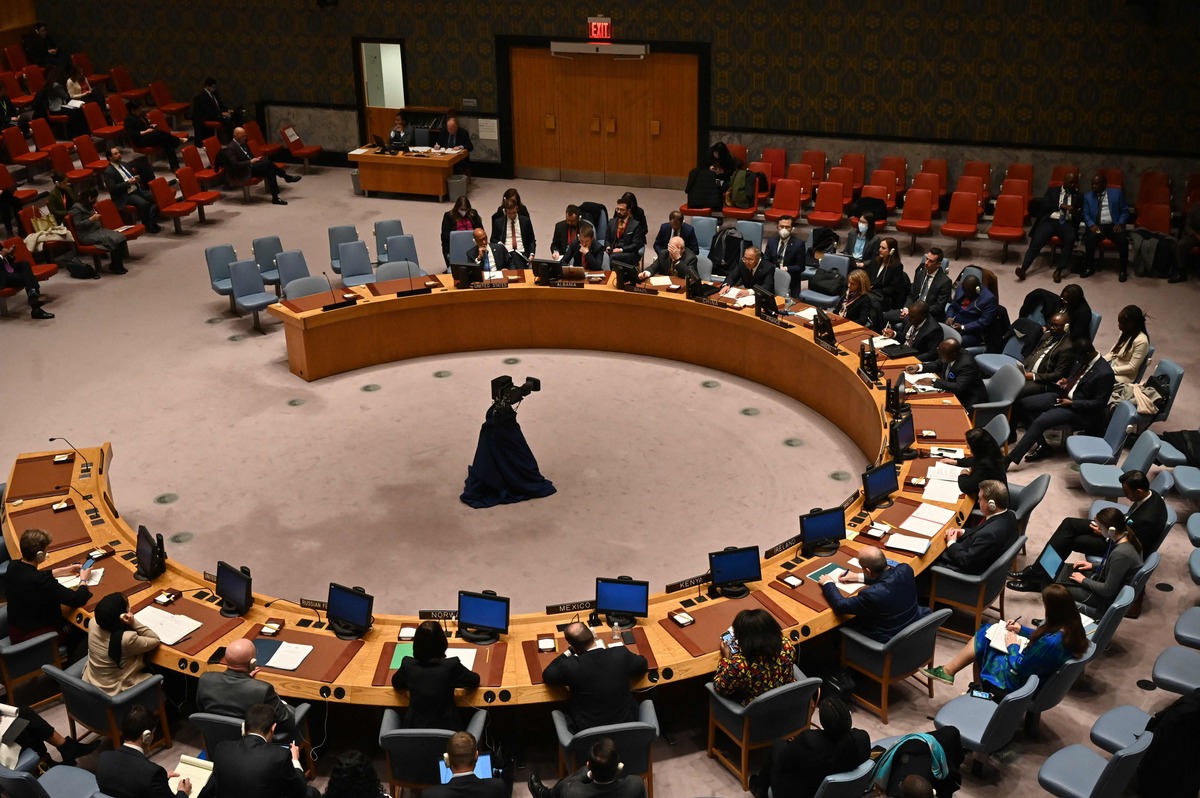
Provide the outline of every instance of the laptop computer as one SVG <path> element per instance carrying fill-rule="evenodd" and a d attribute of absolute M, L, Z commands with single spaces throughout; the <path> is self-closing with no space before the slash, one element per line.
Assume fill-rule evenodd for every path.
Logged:
<path fill-rule="evenodd" d="M 474 773 L 479 779 L 489 779 L 495 776 L 492 763 L 492 758 L 490 753 L 480 753 L 476 762 Z M 453 776 L 452 772 L 446 763 L 444 759 L 438 759 L 440 783 L 447 784 Z"/>
<path fill-rule="evenodd" d="M 377 154 L 395 154 L 395 150 L 378 135 L 376 133 L 373 137 L 374 144 L 377 148 Z"/>
<path fill-rule="evenodd" d="M 1074 569 L 1073 564 L 1064 560 L 1051 545 L 1046 547 L 1037 562 L 1051 580 L 1056 583 L 1066 583 L 1070 574 Z"/>

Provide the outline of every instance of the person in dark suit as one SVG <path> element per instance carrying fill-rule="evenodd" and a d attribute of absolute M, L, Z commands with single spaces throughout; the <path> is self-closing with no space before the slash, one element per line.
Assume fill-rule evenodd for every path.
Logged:
<path fill-rule="evenodd" d="M 646 279 L 653 275 L 672 276 L 684 278 L 699 279 L 697 267 L 697 257 L 691 250 L 687 249 L 683 237 L 677 236 L 670 239 L 668 248 L 662 252 L 648 268 L 639 275 L 639 279 Z"/>
<path fill-rule="evenodd" d="M 910 624 L 929 614 L 930 608 L 919 606 L 915 574 L 911 567 L 903 563 L 896 566 L 889 566 L 883 550 L 869 545 L 859 553 L 858 558 L 863 571 L 861 578 L 850 575 L 845 571 L 823 575 L 819 580 L 824 597 L 834 611 L 840 615 L 854 615 L 853 628 L 874 640 L 885 643 Z M 850 596 L 844 595 L 837 586 L 837 582 L 849 583 L 862 580 L 867 585 Z"/>
<path fill-rule="evenodd" d="M 395 114 L 394 125 L 389 134 L 389 142 L 392 148 L 406 148 L 411 147 L 414 143 L 414 133 L 408 124 L 407 118 L 403 112 L 399 111 Z"/>
<path fill-rule="evenodd" d="M 582 222 L 578 227 L 578 235 L 573 242 L 568 245 L 562 255 L 561 262 L 564 266 L 571 266 L 582 267 L 590 271 L 601 271 L 604 266 L 604 247 L 596 241 L 594 228 L 590 223 Z"/>
<path fill-rule="evenodd" d="M 303 768 L 299 760 L 299 747 L 294 743 L 286 749 L 270 742 L 276 730 L 274 722 L 275 711 L 265 704 L 255 704 L 246 711 L 243 737 L 238 741 L 228 740 L 222 742 L 210 753 L 213 764 L 213 774 L 200 794 L 201 798 L 319 798 L 319 792 L 306 784 Z"/>
<path fill-rule="evenodd" d="M 510 199 L 505 202 L 503 215 L 493 218 L 491 242 L 505 247 L 507 257 L 506 268 L 517 269 L 525 269 L 536 251 L 536 240 L 530 217 L 519 214 L 520 203 L 516 200 Z"/>
<path fill-rule="evenodd" d="M 637 798 L 647 798 L 646 783 L 636 775 L 621 775 L 622 766 L 616 745 L 610 738 L 604 737 L 596 741 L 591 747 L 586 765 L 557 782 L 553 789 L 546 788 L 535 773 L 528 778 L 528 787 L 533 798 Z"/>
<path fill-rule="evenodd" d="M 1108 239 L 1117 250 L 1120 265 L 1119 280 L 1125 282 L 1128 276 L 1128 238 L 1125 227 L 1129 220 L 1130 214 L 1122 189 L 1118 188 L 1108 188 L 1106 178 L 1101 172 L 1092 177 L 1090 192 L 1083 196 L 1083 218 L 1086 229 L 1083 239 L 1085 250 L 1085 268 L 1081 276 L 1086 278 L 1095 273 L 1097 263 L 1095 253 L 1102 240 Z"/>
<path fill-rule="evenodd" d="M 124 122 L 125 131 L 132 145 L 138 147 L 155 147 L 161 149 L 167 158 L 171 172 L 179 170 L 178 150 L 183 143 L 181 139 L 169 132 L 156 128 L 146 117 L 143 108 L 139 108 L 134 102 L 128 102 L 127 106 L 128 112 Z"/>
<path fill-rule="evenodd" d="M 1076 368 L 1070 377 L 1060 381 L 1053 390 L 1028 397 L 1014 404 L 1014 417 L 1027 425 L 1026 433 L 1009 452 L 1009 460 L 1016 465 L 1027 459 L 1031 462 L 1048 458 L 1052 454 L 1043 437 L 1045 430 L 1066 426 L 1090 434 L 1099 434 L 1105 422 L 1108 400 L 1115 385 L 1115 376 L 1109 363 L 1097 353 L 1090 339 L 1080 338 L 1075 341 Z"/>
<path fill-rule="evenodd" d="M 1071 339 L 1066 333 L 1068 318 L 1065 313 L 1060 312 L 1051 316 L 1047 323 L 1047 327 L 1032 352 L 1023 359 L 1022 364 L 1026 382 L 1018 396 L 1019 399 L 1048 391 L 1069 373 L 1075 363 L 1075 351 Z"/>
<path fill-rule="evenodd" d="M 1145 472 L 1135 470 L 1123 473 L 1120 480 L 1124 494 L 1130 505 L 1125 511 L 1125 523 L 1139 543 L 1144 556 L 1156 551 L 1162 542 L 1167 519 L 1167 506 L 1163 497 L 1150 489 L 1150 484 Z M 1089 556 L 1105 556 L 1109 549 L 1109 541 L 1103 537 L 1094 518 L 1064 518 L 1043 549 L 1053 548 L 1063 560 L 1076 551 Z M 1042 553 L 1026 568 L 1010 572 L 1008 587 L 1019 592 L 1038 592 L 1053 580 L 1057 574 L 1047 574 L 1040 564 Z"/>
<path fill-rule="evenodd" d="M 452 775 L 448 783 L 424 790 L 428 798 L 507 798 L 512 788 L 499 778 L 480 778 L 474 773 L 479 755 L 477 741 L 469 732 L 459 731 L 449 738 L 445 758 Z"/>
<path fill-rule="evenodd" d="M 667 249 L 671 238 L 678 236 L 684 240 L 685 248 L 699 256 L 699 246 L 693 225 L 685 223 L 683 214 L 678 210 L 672 210 L 669 215 L 669 221 L 661 225 L 654 241 L 653 248 L 657 256 L 662 255 Z"/>
<path fill-rule="evenodd" d="M 613 217 L 609 222 L 609 239 L 607 247 L 611 260 L 618 261 L 636 266 L 640 257 L 639 253 L 646 243 L 646 230 L 635 217 L 629 203 L 620 198 L 616 204 Z"/>
<path fill-rule="evenodd" d="M 159 209 L 150 190 L 144 187 L 141 176 L 123 162 L 123 154 L 119 147 L 111 147 L 109 154 L 109 164 L 104 171 L 105 185 L 115 206 L 120 209 L 133 205 L 147 231 L 152 234 L 158 234 L 161 229 L 158 223 Z"/>
<path fill-rule="evenodd" d="M 241 113 L 232 109 L 219 95 L 215 78 L 209 76 L 204 82 L 202 89 L 192 100 L 192 119 L 194 123 L 194 139 L 198 146 L 207 138 L 216 134 L 223 143 L 231 138 L 234 128 L 242 123 Z"/>
<path fill-rule="evenodd" d="M 1054 272 L 1054 282 L 1060 282 L 1063 274 L 1069 271 L 1070 259 L 1078 233 L 1079 222 L 1082 214 L 1082 202 L 1079 191 L 1078 174 L 1072 172 L 1066 175 L 1061 186 L 1052 186 L 1048 188 L 1040 204 L 1038 216 L 1030 230 L 1030 241 L 1021 266 L 1014 272 L 1019 280 L 1024 280 L 1032 263 L 1053 237 L 1058 236 L 1061 242 L 1061 254 Z"/>
<path fill-rule="evenodd" d="M 116 274 L 125 274 L 129 271 L 124 266 L 124 260 L 129 256 L 128 241 L 122 233 L 105 228 L 95 207 L 99 192 L 94 188 L 85 188 L 81 192 L 76 203 L 69 210 L 70 219 L 75 228 L 76 237 L 79 243 L 92 245 L 101 249 L 109 254 L 109 272 Z"/>
<path fill-rule="evenodd" d="M 331 773 L 324 794 L 324 798 L 387 798 L 388 794 L 383 788 L 373 762 L 368 756 L 356 749 L 350 749 L 339 755 Z"/>
<path fill-rule="evenodd" d="M 718 175 L 708 165 L 695 167 L 689 174 L 685 188 L 688 208 L 694 208 L 719 209 L 723 207 L 722 189 Z"/>
<path fill-rule="evenodd" d="M 240 718 L 253 706 L 262 704 L 270 707 L 274 714 L 274 722 L 282 733 L 295 731 L 294 710 L 279 697 L 271 684 L 255 678 L 259 671 L 253 642 L 247 639 L 238 639 L 228 644 L 225 657 L 226 670 L 222 672 L 209 671 L 201 675 L 197 685 L 196 703 L 198 711 Z"/>
<path fill-rule="evenodd" d="M 551 242 L 551 256 L 559 260 L 570 245 L 574 243 L 579 234 L 580 216 L 580 210 L 577 205 L 571 204 L 565 207 L 565 219 L 555 224 Z"/>
<path fill-rule="evenodd" d="M 910 281 L 910 288 L 903 307 L 885 312 L 884 319 L 893 325 L 904 318 L 908 307 L 917 301 L 925 301 L 928 305 L 930 314 L 937 321 L 944 321 L 946 306 L 950 299 L 952 288 L 952 282 L 943 267 L 944 256 L 941 247 L 930 247 Z"/>
<path fill-rule="evenodd" d="M 55 66 L 65 71 L 70 68 L 70 61 L 68 55 L 59 48 L 55 40 L 49 35 L 45 23 L 37 21 L 30 33 L 23 37 L 22 44 L 28 59 L 33 63 L 44 68 Z"/>
<path fill-rule="evenodd" d="M 740 263 L 727 274 L 724 281 L 724 286 L 751 289 L 757 286 L 769 290 L 773 289 L 774 268 L 762 258 L 762 253 L 756 246 L 749 246 L 744 251 Z"/>
<path fill-rule="evenodd" d="M 474 148 L 474 144 L 468 131 L 460 127 L 456 116 L 450 114 L 446 119 L 445 127 L 436 138 L 435 148 L 452 150 L 458 148 L 465 150 L 468 156 L 454 165 L 455 174 L 465 174 L 470 168 L 470 154 Z"/>
<path fill-rule="evenodd" d="M 801 276 L 806 264 L 806 241 L 793 237 L 794 217 L 784 216 L 777 221 L 777 234 L 768 240 L 763 250 L 763 258 L 773 268 L 786 270 L 790 277 L 788 295 L 794 299 L 799 297 L 802 280 Z"/>
<path fill-rule="evenodd" d="M 981 428 L 974 428 L 967 431 L 965 436 L 970 454 L 961 458 L 942 458 L 938 461 L 965 469 L 956 480 L 962 493 L 968 496 L 977 497 L 980 485 L 986 480 L 994 480 L 1007 487 L 1007 473 L 1008 462 L 1000 446 L 988 432 Z"/>
<path fill-rule="evenodd" d="M 983 345 L 998 311 L 998 302 L 996 296 L 984 286 L 976 275 L 972 274 L 963 280 L 953 302 L 948 308 L 946 323 L 961 334 L 963 345 L 967 347 Z"/>
<path fill-rule="evenodd" d="M 121 724 L 122 745 L 112 751 L 105 751 L 100 754 L 96 771 L 96 780 L 100 791 L 111 798 L 186 798 L 192 793 L 192 786 L 188 778 L 180 780 L 178 792 L 172 792 L 169 786 L 167 770 L 147 758 L 147 750 L 153 741 L 156 728 L 155 717 L 141 705 L 135 705 L 129 709 Z"/>
<path fill-rule="evenodd" d="M 1180 233 L 1175 248 L 1175 257 L 1168 278 L 1168 283 L 1175 283 L 1187 281 L 1187 272 L 1192 250 L 1200 245 L 1200 203 L 1194 203 L 1188 211 L 1181 226 Z M 0 129 L 5 126 L 5 119 L 0 117 Z M 3 90 L 0 88 L 0 104 L 3 104 Z M 4 112 L 6 118 L 9 112 Z"/>
<path fill-rule="evenodd" d="M 508 252 L 501 244 L 489 244 L 486 232 L 481 228 L 477 228 L 474 232 L 474 247 L 467 250 L 467 259 L 480 264 L 486 271 L 506 268 L 508 260 Z"/>
<path fill-rule="evenodd" d="M 903 265 L 899 255 L 898 244 L 894 237 L 881 238 L 878 248 L 878 254 L 865 268 L 871 279 L 871 291 L 881 312 L 900 310 L 905 304 L 911 288 L 911 282 L 908 276 L 903 270 Z"/>
<path fill-rule="evenodd" d="M 968 411 L 976 404 L 987 401 L 987 392 L 980 372 L 973 356 L 955 339 L 945 339 L 938 347 L 936 360 L 918 365 L 914 364 L 906 367 L 908 373 L 931 373 L 936 375 L 932 382 L 933 387 L 939 390 L 952 392 Z"/>
<path fill-rule="evenodd" d="M 774 798 L 812 798 L 826 776 L 852 771 L 870 757 L 870 738 L 866 731 L 854 728 L 849 708 L 841 699 L 831 695 L 822 698 L 818 706 L 820 728 L 809 728 L 790 739 L 778 739 L 771 746 L 767 759 L 757 777 L 751 779 L 751 791 L 756 798 L 767 798 L 768 792 Z"/>
<path fill-rule="evenodd" d="M 845 294 L 834 310 L 837 315 L 862 326 L 874 329 L 879 317 L 877 300 L 871 292 L 871 283 L 867 271 L 855 268 L 847 277 L 847 286 Z"/>
<path fill-rule="evenodd" d="M 78 564 L 42 570 L 37 566 L 45 560 L 46 552 L 52 540 L 51 535 L 43 529 L 27 529 L 22 533 L 19 544 L 22 559 L 11 561 L 3 578 L 8 611 L 9 637 L 13 643 L 20 643 L 49 631 L 56 631 L 61 639 L 70 647 L 83 640 L 83 632 L 67 622 L 63 616 L 62 607 L 78 608 L 84 606 L 92 596 L 85 583 L 90 577 L 92 569 L 81 569 Z M 73 589 L 65 587 L 57 581 L 58 577 L 78 575 L 82 583 Z"/>
<path fill-rule="evenodd" d="M 16 288 L 25 290 L 33 319 L 46 320 L 52 319 L 56 316 L 42 307 L 50 299 L 42 294 L 37 279 L 32 270 L 32 265 L 24 261 L 18 262 L 14 256 L 16 244 L 8 245 L 0 244 L 0 288 Z"/>
<path fill-rule="evenodd" d="M 894 338 L 901 344 L 916 350 L 915 357 L 923 363 L 937 360 L 937 351 L 944 338 L 944 332 L 938 322 L 932 317 L 929 305 L 925 301 L 917 300 L 908 307 L 903 321 L 885 327 L 882 332 L 884 336 Z"/>
<path fill-rule="evenodd" d="M 244 182 L 253 176 L 263 179 L 272 197 L 272 205 L 288 205 L 287 201 L 281 199 L 279 195 L 278 179 L 282 178 L 286 183 L 294 183 L 301 180 L 301 176 L 289 174 L 269 158 L 262 156 L 253 156 L 248 146 L 248 137 L 244 128 L 238 127 L 233 130 L 233 139 L 221 149 L 221 155 L 224 161 L 224 166 L 234 180 Z"/>
<path fill-rule="evenodd" d="M 586 625 L 577 622 L 569 625 L 564 633 L 569 649 L 544 668 L 544 681 L 547 685 L 568 687 L 570 694 L 565 712 L 573 731 L 578 732 L 596 726 L 630 722 L 638 719 L 637 705 L 632 696 L 630 682 L 646 673 L 647 661 L 645 657 L 633 653 L 626 647 L 594 648 L 595 639 L 592 632 Z"/>
<path fill-rule="evenodd" d="M 948 545 L 936 562 L 961 573 L 978 575 L 987 570 L 1005 550 L 1015 542 L 1018 536 L 1016 515 L 1009 509 L 1009 493 L 1006 484 L 995 480 L 985 480 L 980 483 L 977 496 L 977 506 L 983 516 L 983 520 L 971 529 L 951 528 L 946 530 L 945 538 Z"/>
<path fill-rule="evenodd" d="M 398 691 L 408 691 L 409 705 L 404 717 L 404 727 L 409 728 L 447 729 L 458 732 L 466 728 L 463 719 L 455 704 L 455 689 L 475 690 L 480 684 L 480 676 L 465 667 L 457 657 L 446 657 L 448 642 L 444 631 L 436 621 L 424 621 L 417 627 L 413 641 L 413 656 L 403 657 L 400 667 L 392 677 L 392 687 Z"/>

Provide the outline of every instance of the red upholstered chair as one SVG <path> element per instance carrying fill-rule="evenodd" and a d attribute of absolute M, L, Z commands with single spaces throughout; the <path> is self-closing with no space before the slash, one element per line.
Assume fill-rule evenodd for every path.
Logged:
<path fill-rule="evenodd" d="M 861 153 L 844 153 L 841 157 L 839 165 L 852 170 L 853 178 L 853 189 L 856 194 L 861 191 L 865 177 L 865 154 Z"/>
<path fill-rule="evenodd" d="M 922 164 L 921 172 L 928 172 L 937 175 L 938 179 L 938 196 L 939 200 L 947 196 L 948 192 L 948 162 L 944 159 L 925 159 Z"/>
<path fill-rule="evenodd" d="M 1163 191 L 1165 188 L 1166 202 L 1170 204 L 1171 181 L 1168 173 L 1163 171 L 1152 171 L 1148 170 L 1143 172 L 1140 178 L 1136 205 L 1140 206 L 1147 203 L 1155 203 L 1162 202 Z"/>
<path fill-rule="evenodd" d="M 77 136 L 73 141 L 81 164 L 86 168 L 101 174 L 109 165 L 109 161 L 100 157 L 93 139 L 89 135 Z"/>
<path fill-rule="evenodd" d="M 16 164 L 26 166 L 29 172 L 31 181 L 35 170 L 44 170 L 48 168 L 49 158 L 48 153 L 36 151 L 31 152 L 21 131 L 18 127 L 7 127 L 2 132 L 4 145 L 9 154 L 10 161 Z"/>
<path fill-rule="evenodd" d="M 762 161 L 771 164 L 771 190 L 773 195 L 778 183 L 783 179 L 787 171 L 786 150 L 779 148 L 764 148 L 762 152 Z"/>
<path fill-rule="evenodd" d="M 1078 166 L 1069 164 L 1061 164 L 1053 167 L 1051 177 L 1047 187 L 1058 187 L 1062 185 L 1063 181 L 1067 174 L 1072 173 L 1079 174 L 1079 170 Z"/>
<path fill-rule="evenodd" d="M 20 209 L 18 215 L 24 235 L 31 235 L 35 232 L 34 225 L 34 217 L 37 209 L 31 206 L 27 206 Z"/>
<path fill-rule="evenodd" d="M 963 239 L 974 239 L 978 232 L 978 195 L 969 191 L 957 191 L 952 195 L 946 223 L 941 226 L 941 235 L 958 240 L 955 259 L 961 257 L 961 246 Z"/>
<path fill-rule="evenodd" d="M 167 115 L 158 108 L 149 108 L 146 113 L 147 120 L 157 129 L 171 134 L 183 141 L 191 137 L 189 133 L 183 131 L 173 130 L 167 118 Z"/>
<path fill-rule="evenodd" d="M 34 98 L 33 94 L 26 92 L 21 86 L 18 80 L 16 73 L 10 72 L 2 72 L 0 75 L 0 82 L 4 87 L 5 93 L 15 106 L 20 110 L 26 109 L 32 105 Z"/>
<path fill-rule="evenodd" d="M 73 151 L 75 146 L 59 143 L 46 120 L 41 118 L 35 118 L 30 121 L 30 130 L 35 148 L 37 151 L 47 151 L 52 147 L 57 145 L 67 147 L 69 151 Z"/>
<path fill-rule="evenodd" d="M 284 145 L 278 142 L 272 143 L 267 141 L 256 121 L 251 120 L 244 123 L 243 127 L 246 132 L 250 151 L 256 156 L 262 156 L 273 158 L 283 152 Z"/>
<path fill-rule="evenodd" d="M 68 214 L 65 220 L 65 224 L 72 236 L 77 253 L 82 256 L 88 256 L 92 258 L 94 266 L 99 271 L 102 259 L 109 257 L 109 253 L 105 250 L 93 245 L 84 244 L 79 241 L 77 232 L 72 217 Z"/>
<path fill-rule="evenodd" d="M 813 171 L 813 177 L 814 183 L 819 183 L 825 180 L 827 176 L 826 165 L 827 158 L 825 151 L 805 150 L 802 154 L 800 162 L 810 165 Z"/>
<path fill-rule="evenodd" d="M 938 199 L 940 196 L 940 182 L 938 177 L 935 173 L 921 172 L 914 176 L 912 183 L 909 190 L 920 189 L 930 191 L 933 199 L 933 204 L 931 210 L 932 215 L 935 219 L 940 213 Z"/>
<path fill-rule="evenodd" d="M 41 283 L 56 275 L 59 267 L 52 261 L 47 264 L 37 264 L 25 244 L 23 239 L 19 237 L 13 237 L 3 241 L 1 245 L 5 248 L 14 247 L 13 258 L 18 262 L 26 262 L 30 264 L 33 275 Z M 8 317 L 12 315 L 7 304 L 7 298 L 15 295 L 24 289 L 13 287 L 0 289 L 0 316 Z"/>
<path fill-rule="evenodd" d="M 1009 177 L 1004 179 L 1001 185 L 1000 196 L 1010 195 L 1016 195 L 1022 198 L 1022 206 L 1025 210 L 1023 219 L 1028 217 L 1028 210 L 1032 197 L 1029 181 L 1022 178 L 1015 178 Z"/>
<path fill-rule="evenodd" d="M 889 213 L 895 209 L 896 205 L 896 201 L 895 190 L 897 181 L 895 175 L 891 170 L 885 169 L 878 169 L 872 171 L 870 180 L 867 186 L 875 186 L 884 190 L 884 200 Z M 867 196 L 866 191 L 866 185 L 864 187 L 862 196 Z"/>
<path fill-rule="evenodd" d="M 184 163 L 193 173 L 202 189 L 219 182 L 222 178 L 219 170 L 205 167 L 201 159 L 199 151 L 194 145 L 186 145 L 181 151 Z"/>
<path fill-rule="evenodd" d="M 181 218 L 198 210 L 196 203 L 185 200 L 178 200 L 174 192 L 169 186 L 164 178 L 159 177 L 152 180 L 149 187 L 153 195 L 155 203 L 158 207 L 160 218 L 168 218 L 172 220 L 176 234 L 182 233 Z"/>
<path fill-rule="evenodd" d="M 770 164 L 761 161 L 749 163 L 747 167 L 749 171 L 763 174 L 766 179 L 766 188 L 761 190 L 757 188 L 757 180 L 756 183 L 756 204 L 761 205 L 769 199 L 771 191 L 772 172 Z"/>
<path fill-rule="evenodd" d="M 322 147 L 315 145 L 306 145 L 291 125 L 280 128 L 281 137 L 292 157 L 302 161 L 303 165 L 303 173 L 308 174 L 310 165 L 310 159 L 322 153 Z"/>
<path fill-rule="evenodd" d="M 905 157 L 901 156 L 884 156 L 881 161 L 880 169 L 892 171 L 896 177 L 896 187 L 893 193 L 898 202 L 901 201 L 907 188 L 908 177 L 907 170 L 907 161 Z"/>
<path fill-rule="evenodd" d="M 912 253 L 917 251 L 917 235 L 930 235 L 934 230 L 934 222 L 931 221 L 934 208 L 934 192 L 926 188 L 917 188 L 917 182 L 913 180 L 913 186 L 905 196 L 904 205 L 904 214 L 900 214 L 900 221 L 896 223 L 896 229 L 901 233 L 907 233 L 912 235 L 912 246 L 908 252 Z"/>
<path fill-rule="evenodd" d="M 739 220 L 753 220 L 757 215 L 758 211 L 757 207 L 747 208 L 744 209 L 733 206 L 724 206 L 721 211 L 721 215 L 725 218 Z"/>
<path fill-rule="evenodd" d="M 117 145 L 120 140 L 124 135 L 124 129 L 122 125 L 110 125 L 105 118 L 99 105 L 94 102 L 87 102 L 83 108 L 84 113 L 91 135 L 104 139 L 106 148 L 110 148 Z"/>
<path fill-rule="evenodd" d="M 187 112 L 190 106 L 188 102 L 175 101 L 172 96 L 170 90 L 165 81 L 158 80 L 150 82 L 149 87 L 152 100 L 157 108 L 168 117 L 174 118 Z"/>
<path fill-rule="evenodd" d="M 842 198 L 844 207 L 849 205 L 853 202 L 854 196 L 854 185 L 853 170 L 848 167 L 843 167 L 839 166 L 830 169 L 828 181 L 840 183 L 843 187 Z"/>
<path fill-rule="evenodd" d="M 989 239 L 1003 242 L 1001 264 L 1006 261 L 1009 244 L 1013 242 L 1018 242 L 1025 239 L 1024 221 L 1025 215 L 1025 204 L 1021 196 L 1017 194 L 1002 194 L 997 198 L 993 220 L 987 234 Z"/>
<path fill-rule="evenodd" d="M 20 44 L 6 45 L 4 49 L 6 59 L 11 70 L 16 71 L 20 71 L 26 67 L 28 63 L 23 47 Z"/>
<path fill-rule="evenodd" d="M 982 182 L 982 201 L 985 203 L 990 200 L 991 196 L 990 188 L 992 179 L 992 170 L 989 162 L 977 161 L 968 161 L 964 164 L 963 175 L 979 177 Z"/>
<path fill-rule="evenodd" d="M 220 191 L 206 191 L 202 189 L 195 173 L 190 167 L 184 166 L 176 171 L 179 188 L 184 201 L 195 203 L 198 213 L 200 223 L 206 222 L 204 207 L 216 203 L 221 197 Z"/>
<path fill-rule="evenodd" d="M 150 87 L 140 87 L 135 84 L 125 66 L 114 66 L 111 70 L 111 75 L 118 95 L 124 100 L 142 104 L 150 94 Z"/>
<path fill-rule="evenodd" d="M 42 67 L 34 64 L 30 64 L 21 69 L 22 76 L 23 74 L 25 86 L 29 93 L 35 95 L 45 87 L 45 72 Z"/>
<path fill-rule="evenodd" d="M 101 224 L 106 228 L 122 233 L 128 242 L 136 239 L 145 233 L 145 226 L 139 223 L 131 224 L 127 223 L 111 199 L 106 198 L 95 203 L 94 208 L 100 215 Z"/>
<path fill-rule="evenodd" d="M 731 155 L 740 163 L 744 165 L 748 164 L 748 153 L 746 145 L 736 144 L 727 144 L 727 147 Z"/>
<path fill-rule="evenodd" d="M 1169 186 L 1159 185 L 1144 186 L 1144 185 L 1139 188 L 1138 199 L 1136 206 L 1139 210 L 1143 205 L 1152 204 L 1161 204 L 1172 205 L 1171 191 Z"/>
<path fill-rule="evenodd" d="M 978 217 L 982 217 L 984 210 L 984 205 L 983 186 L 982 179 L 977 176 L 963 175 L 959 177 L 954 193 L 965 192 L 973 193 L 977 199 L 976 213 Z"/>
<path fill-rule="evenodd" d="M 34 189 L 22 188 L 18 188 L 12 175 L 7 169 L 0 167 L 0 193 L 11 189 L 15 198 L 23 205 L 33 203 L 38 200 L 40 192 Z"/>
<path fill-rule="evenodd" d="M 1105 176 L 1107 187 L 1112 188 L 1123 188 L 1123 170 L 1116 167 L 1101 167 L 1096 171 Z"/>
<path fill-rule="evenodd" d="M 764 212 L 764 218 L 768 221 L 777 221 L 784 216 L 791 216 L 798 220 L 801 216 L 802 201 L 801 196 L 801 185 L 799 181 L 784 179 L 777 182 L 773 201 L 771 207 Z"/>
<path fill-rule="evenodd" d="M 94 174 L 91 169 L 83 168 L 76 168 L 69 152 L 63 144 L 56 144 L 47 149 L 50 159 L 50 165 L 54 171 L 64 173 L 72 186 L 81 187 L 92 184 L 94 180 Z"/>
<path fill-rule="evenodd" d="M 844 205 L 842 200 L 844 188 L 842 182 L 822 181 L 817 188 L 814 208 L 808 215 L 807 220 L 811 226 L 820 227 L 836 228 L 840 227 L 844 218 Z"/>
<path fill-rule="evenodd" d="M 1158 203 L 1148 203 L 1138 208 L 1137 226 L 1171 236 L 1171 205 Z"/>
<path fill-rule="evenodd" d="M 91 64 L 89 56 L 84 52 L 73 53 L 71 57 L 73 64 L 81 69 L 89 82 L 95 86 L 103 87 L 106 86 L 110 78 L 109 73 L 101 73 L 96 71 Z"/>
<path fill-rule="evenodd" d="M 687 216 L 700 216 L 707 217 L 713 215 L 714 209 L 710 208 L 694 208 L 689 206 L 684 203 L 679 208 L 680 212 Z"/>
<path fill-rule="evenodd" d="M 1006 169 L 1004 179 L 1022 179 L 1027 181 L 1029 188 L 1029 195 L 1032 200 L 1033 195 L 1034 177 L 1034 166 L 1030 163 L 1019 162 L 1010 164 Z"/>
<path fill-rule="evenodd" d="M 811 201 L 814 176 L 811 164 L 803 163 L 794 163 L 789 166 L 786 179 L 798 182 L 800 186 L 801 196 L 801 207 Z"/>

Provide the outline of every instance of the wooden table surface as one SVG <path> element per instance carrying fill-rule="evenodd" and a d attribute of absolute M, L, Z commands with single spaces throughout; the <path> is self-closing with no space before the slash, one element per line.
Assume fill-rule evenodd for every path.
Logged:
<path fill-rule="evenodd" d="M 359 173 L 359 187 L 369 196 L 370 191 L 381 191 L 394 193 L 431 195 L 442 199 L 447 193 L 446 179 L 454 174 L 454 165 L 468 157 L 466 151 L 431 151 L 427 153 L 403 153 L 395 155 L 377 154 L 374 146 L 363 146 L 347 154 L 349 159 L 356 162 Z"/>

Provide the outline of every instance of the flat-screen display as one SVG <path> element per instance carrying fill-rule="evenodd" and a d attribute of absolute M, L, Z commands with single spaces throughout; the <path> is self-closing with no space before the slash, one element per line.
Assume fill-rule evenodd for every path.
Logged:
<path fill-rule="evenodd" d="M 252 605 L 253 601 L 252 590 L 252 580 L 250 574 L 223 561 L 219 561 L 217 567 L 215 592 L 217 596 L 223 600 L 226 610 L 237 615 L 244 615 Z"/>
<path fill-rule="evenodd" d="M 136 551 L 137 563 L 136 578 L 147 581 L 157 578 L 165 569 L 165 563 L 156 538 L 145 525 L 139 525 L 136 540 Z"/>
<path fill-rule="evenodd" d="M 365 631 L 371 627 L 373 619 L 373 595 L 335 583 L 330 583 L 329 587 L 327 617 L 329 622 L 354 630 Z"/>
<path fill-rule="evenodd" d="M 712 587 L 717 587 L 759 581 L 761 577 L 761 561 L 759 547 L 755 546 L 708 553 L 709 557 Z"/>
<path fill-rule="evenodd" d="M 846 530 L 845 509 L 839 506 L 834 508 L 819 510 L 802 515 L 799 519 L 802 543 L 808 546 L 838 541 L 845 539 Z"/>
<path fill-rule="evenodd" d="M 508 632 L 509 616 L 509 598 L 465 591 L 459 591 L 458 608 L 458 623 L 460 627 L 469 627 L 504 634 Z"/>
<path fill-rule="evenodd" d="M 616 579 L 598 577 L 596 581 L 596 602 L 595 611 L 599 614 L 606 614 L 639 617 L 646 617 L 648 613 L 649 582 L 643 581 Z"/>
<path fill-rule="evenodd" d="M 894 462 L 889 460 L 864 472 L 862 478 L 864 500 L 864 505 L 871 509 L 890 501 L 890 496 L 899 489 L 898 477 Z"/>
<path fill-rule="evenodd" d="M 914 416 L 910 413 L 893 420 L 890 430 L 889 450 L 893 457 L 900 457 L 915 444 L 915 425 Z"/>

